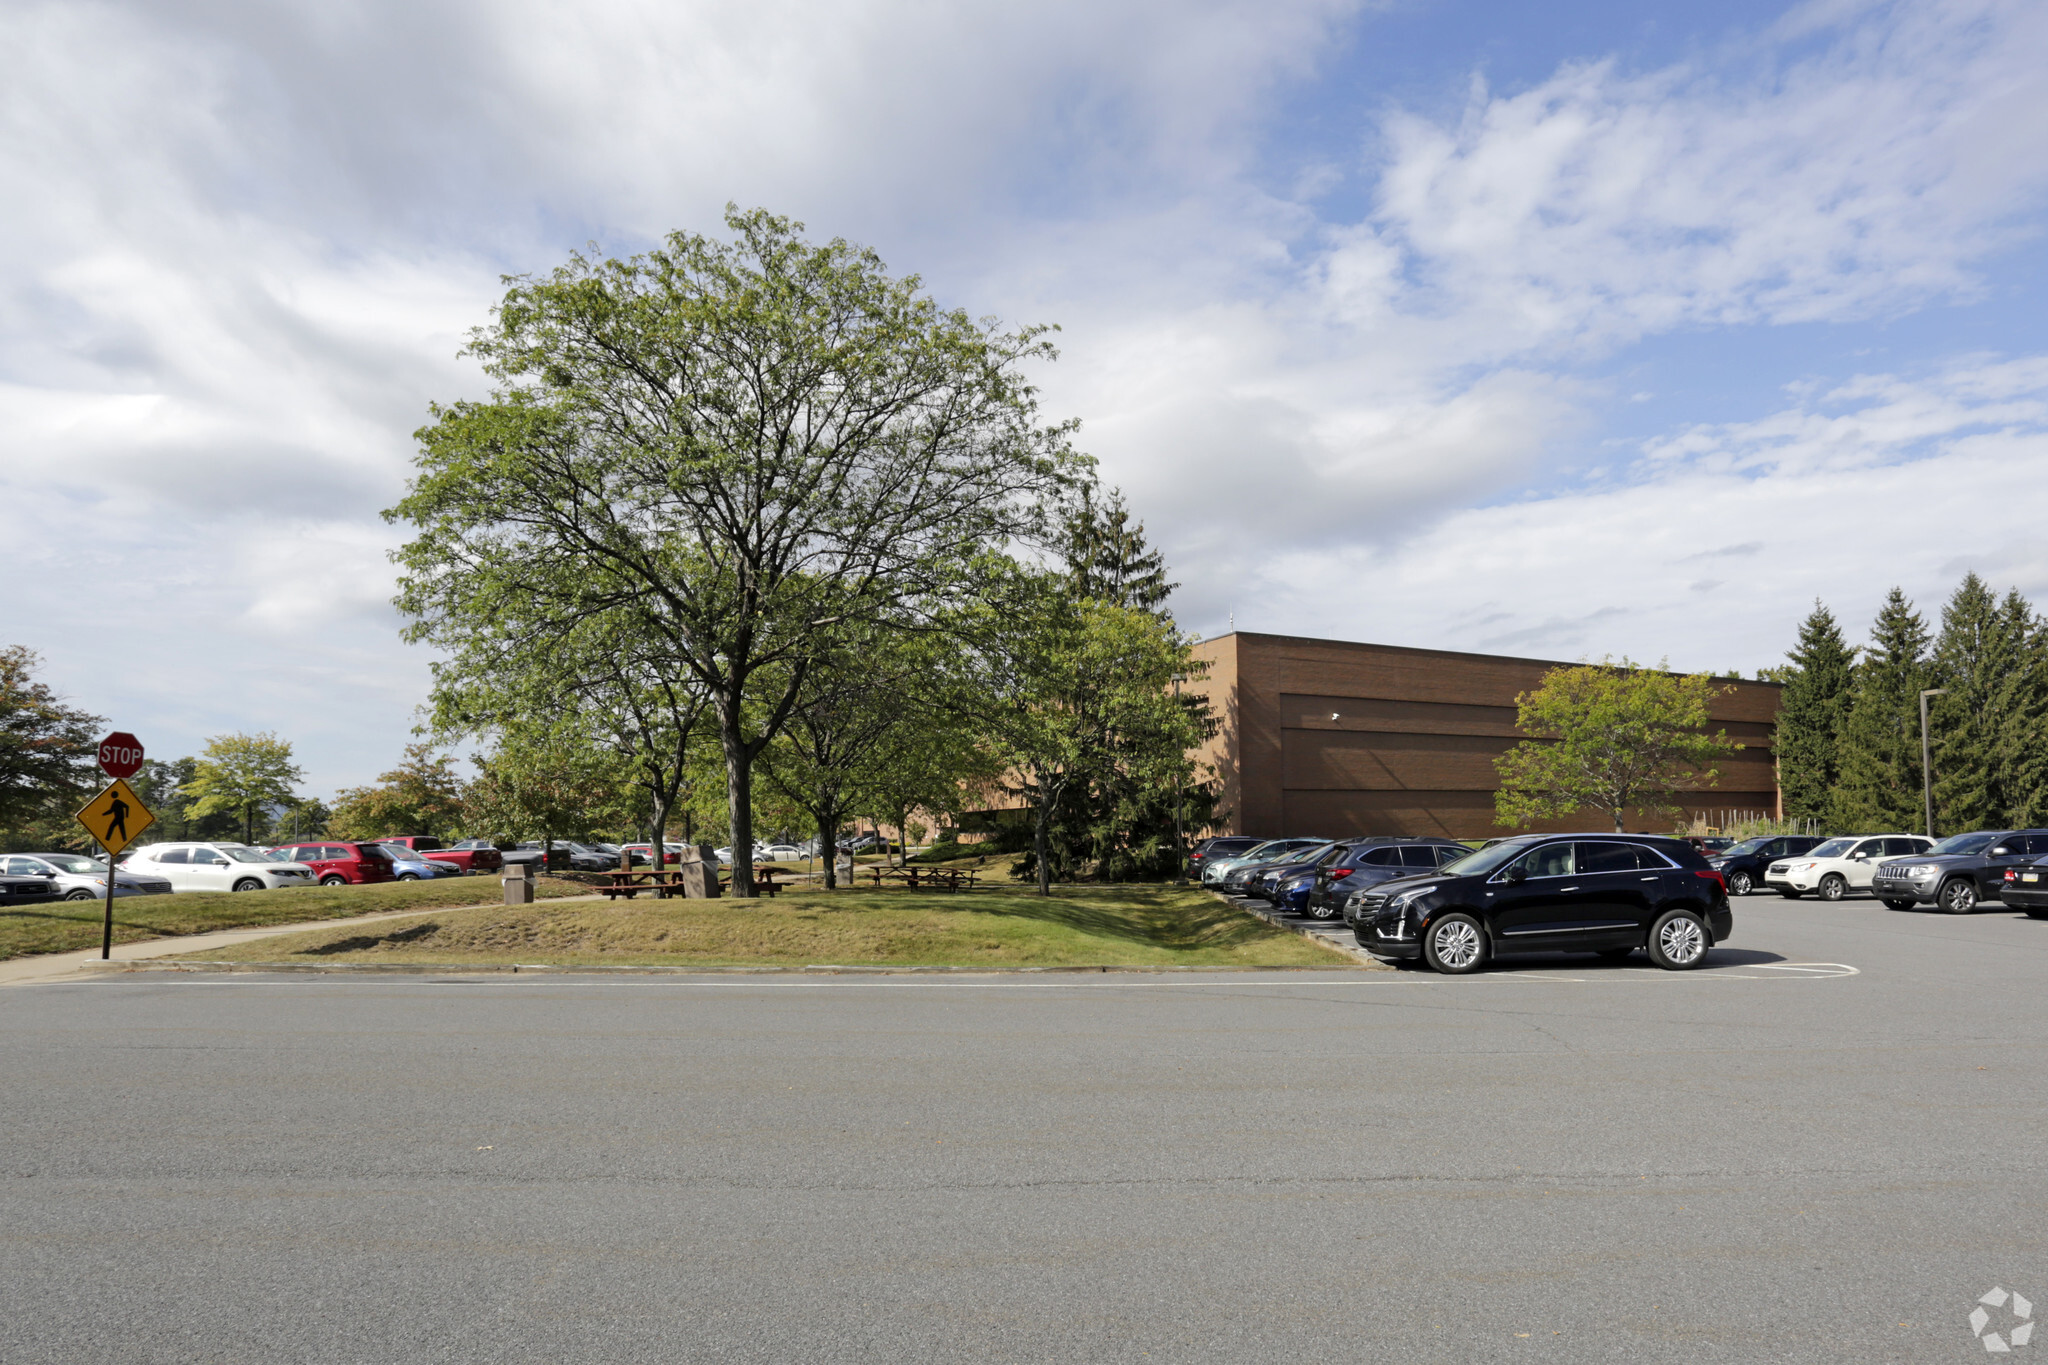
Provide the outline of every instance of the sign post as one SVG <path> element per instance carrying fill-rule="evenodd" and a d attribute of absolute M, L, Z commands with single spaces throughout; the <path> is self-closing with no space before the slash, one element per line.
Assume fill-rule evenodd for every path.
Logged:
<path fill-rule="evenodd" d="M 144 752 L 140 741 L 127 732 L 115 732 L 104 739 L 99 747 L 99 763 L 114 781 L 75 815 L 77 820 L 105 850 L 107 863 L 103 925 L 102 960 L 110 959 L 114 898 L 117 881 L 116 856 L 155 821 L 155 817 L 125 780 L 141 768 Z"/>

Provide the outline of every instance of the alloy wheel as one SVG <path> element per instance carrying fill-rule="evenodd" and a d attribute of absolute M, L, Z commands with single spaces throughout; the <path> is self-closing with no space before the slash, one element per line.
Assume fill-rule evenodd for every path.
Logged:
<path fill-rule="evenodd" d="M 1846 884 L 1844 879 L 1838 875 L 1830 874 L 1822 879 L 1818 888 L 1819 896 L 1826 901 L 1840 901 L 1846 893 Z"/>
<path fill-rule="evenodd" d="M 1685 915 L 1674 915 L 1659 928 L 1658 944 L 1663 957 L 1674 965 L 1687 966 L 1697 962 L 1707 950 L 1706 933 L 1697 920 Z"/>
<path fill-rule="evenodd" d="M 1967 914 L 1974 910 L 1977 900 L 1974 886 L 1966 880 L 1959 879 L 1950 883 L 1942 889 L 1940 898 L 1943 908 L 1950 914 Z"/>
<path fill-rule="evenodd" d="M 1477 958 L 1481 948 L 1481 939 L 1477 927 L 1463 919 L 1452 919 L 1441 924 L 1432 931 L 1432 949 L 1437 960 L 1449 970 L 1457 971 L 1469 968 Z"/>
<path fill-rule="evenodd" d="M 1749 895 L 1753 887 L 1753 881 L 1751 875 L 1744 871 L 1737 871 L 1728 878 L 1728 890 L 1731 895 L 1744 896 Z"/>

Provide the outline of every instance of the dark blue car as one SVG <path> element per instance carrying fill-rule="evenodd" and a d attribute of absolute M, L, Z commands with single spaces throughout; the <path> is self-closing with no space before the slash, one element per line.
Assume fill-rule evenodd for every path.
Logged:
<path fill-rule="evenodd" d="M 1246 884 L 1246 893 L 1280 904 L 1278 888 L 1284 883 L 1290 883 L 1304 873 L 1313 875 L 1322 865 L 1341 852 L 1343 843 L 1331 842 L 1309 848 L 1283 862 L 1276 862 L 1260 869 Z"/>

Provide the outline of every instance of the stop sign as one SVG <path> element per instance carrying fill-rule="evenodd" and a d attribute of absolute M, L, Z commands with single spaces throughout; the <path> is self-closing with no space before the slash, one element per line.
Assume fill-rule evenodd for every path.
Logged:
<path fill-rule="evenodd" d="M 135 736 L 126 732 L 113 732 L 100 743 L 98 755 L 100 765 L 109 776 L 124 780 L 134 775 L 141 767 L 144 755 L 143 745 Z"/>

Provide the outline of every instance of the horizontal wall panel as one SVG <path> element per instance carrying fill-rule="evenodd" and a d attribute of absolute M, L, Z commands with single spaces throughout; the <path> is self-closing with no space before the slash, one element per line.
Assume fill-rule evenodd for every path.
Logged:
<path fill-rule="evenodd" d="M 1498 783 L 1495 759 L 1516 743 L 1501 737 L 1384 732 L 1320 731 L 1292 729 L 1283 731 L 1282 787 L 1286 790 L 1492 790 Z M 1771 756 L 1765 751 L 1744 751 L 1729 755 L 1716 765 L 1722 776 L 1716 790 L 1772 786 Z"/>
<path fill-rule="evenodd" d="M 1497 826 L 1492 791 L 1373 792 L 1345 791 L 1297 791 L 1284 793 L 1284 818 L 1278 825 L 1244 831 L 1258 837 L 1316 836 L 1335 838 L 1393 834 L 1442 835 L 1464 839 L 1486 839 L 1526 832 L 1595 832 L 1608 828 L 1608 818 L 1603 813 L 1589 811 L 1520 829 Z M 1770 811 L 1776 792 L 1767 792 L 1715 793 L 1713 809 Z M 1669 833 L 1673 825 L 1670 816 L 1636 812 L 1625 822 L 1629 831 Z M 1707 809 L 1682 800 L 1684 810 Z"/>

